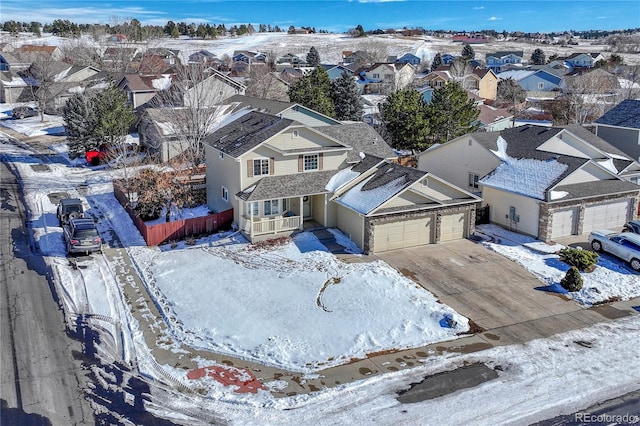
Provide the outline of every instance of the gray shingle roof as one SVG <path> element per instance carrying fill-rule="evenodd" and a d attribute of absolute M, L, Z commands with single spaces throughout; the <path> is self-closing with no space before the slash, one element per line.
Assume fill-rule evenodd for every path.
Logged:
<path fill-rule="evenodd" d="M 271 137 L 282 131 L 292 124 L 292 120 L 281 118 L 260 112 L 252 111 L 237 119 L 207 136 L 204 142 L 205 144 L 236 158 L 254 148 Z"/>
<path fill-rule="evenodd" d="M 554 189 L 557 191 L 564 191 L 568 192 L 568 195 L 556 201 L 560 202 L 572 199 L 578 199 L 587 198 L 595 196 L 608 195 L 627 193 L 631 194 L 640 192 L 640 186 L 637 185 L 628 181 L 620 180 L 602 180 L 598 181 L 595 181 L 559 186 Z"/>
<path fill-rule="evenodd" d="M 366 184 L 362 187 L 362 191 L 371 190 L 385 185 L 398 179 L 403 179 L 403 189 L 411 185 L 426 175 L 426 172 L 409 167 L 402 166 L 396 163 L 384 162 L 378 166 L 377 170 L 372 178 L 368 180 Z"/>
<path fill-rule="evenodd" d="M 325 171 L 320 171 L 281 176 L 271 176 L 262 178 L 253 185 L 236 194 L 241 199 L 245 201 L 257 201 L 292 197 L 299 196 L 321 194 L 329 192 L 325 188 L 331 178 L 338 171 L 334 170 L 329 170 Z"/>
<path fill-rule="evenodd" d="M 622 102 L 593 122 L 599 124 L 623 127 L 640 129 L 640 100 L 631 100 L 629 99 Z"/>
<path fill-rule="evenodd" d="M 370 126 L 364 123 L 353 123 L 331 126 L 326 126 L 315 128 L 320 132 L 354 148 L 347 153 L 347 161 L 351 163 L 360 161 L 359 153 L 361 152 L 367 155 L 383 158 L 390 158 L 395 157 L 394 152 L 379 134 Z"/>
<path fill-rule="evenodd" d="M 277 115 L 287 109 L 293 107 L 296 103 L 273 100 L 271 100 L 254 97 L 236 94 L 227 99 L 226 103 L 239 102 L 239 108 L 246 108 L 244 107 L 254 108 L 262 112 L 265 112 L 272 115 Z"/>

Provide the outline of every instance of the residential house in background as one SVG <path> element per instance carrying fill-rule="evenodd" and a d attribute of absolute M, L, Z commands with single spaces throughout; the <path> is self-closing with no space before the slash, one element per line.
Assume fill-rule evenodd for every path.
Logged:
<path fill-rule="evenodd" d="M 28 69 L 31 64 L 31 62 L 27 60 L 22 60 L 12 53 L 10 52 L 0 52 L 0 71 L 16 71 L 16 72 Z"/>
<path fill-rule="evenodd" d="M 135 109 L 147 104 L 156 94 L 158 90 L 166 90 L 172 85 L 172 76 L 168 74 L 162 75 L 151 75 L 127 74 L 120 79 L 116 86 L 126 92 L 128 101 L 132 106 Z"/>
<path fill-rule="evenodd" d="M 30 63 L 38 61 L 62 61 L 64 54 L 58 46 L 44 45 L 33 45 L 27 44 L 16 48 L 13 52 L 14 55 L 18 57 L 21 61 Z"/>
<path fill-rule="evenodd" d="M 564 236 L 585 234 L 595 229 L 619 228 L 627 221 L 637 217 L 640 198 L 640 186 L 633 183 L 640 174 L 640 165 L 610 144 L 582 127 L 575 125 L 563 127 L 522 126 L 495 132 L 479 132 L 462 136 L 444 144 L 433 147 L 418 155 L 418 169 L 431 171 L 455 185 L 482 194 L 484 206 L 489 206 L 491 221 L 512 230 L 547 241 Z"/>
<path fill-rule="evenodd" d="M 309 66 L 305 59 L 298 55 L 291 53 L 287 53 L 281 56 L 276 59 L 276 71 L 281 71 L 286 68 L 304 68 Z"/>
<path fill-rule="evenodd" d="M 490 69 L 495 73 L 500 73 L 503 67 L 508 65 L 519 64 L 523 64 L 524 52 L 522 51 L 498 51 L 500 52 L 488 53 L 485 56 L 486 66 Z"/>
<path fill-rule="evenodd" d="M 413 82 L 415 72 L 415 68 L 412 64 L 384 63 L 375 63 L 371 67 L 361 70 L 358 74 L 358 78 L 357 82 L 361 87 L 361 93 L 368 94 L 389 94 L 395 91 L 403 89 Z"/>
<path fill-rule="evenodd" d="M 431 175 L 390 162 L 393 152 L 375 130 L 363 123 L 345 124 L 312 128 L 281 117 L 252 111 L 238 118 L 209 136 L 206 144 L 207 178 L 207 197 L 209 208 L 216 212 L 234 208 L 234 220 L 239 230 L 253 242 L 289 234 L 308 226 L 338 227 L 366 252 L 376 252 L 404 247 L 428 244 L 469 235 L 478 198 Z"/>
<path fill-rule="evenodd" d="M 603 115 L 594 121 L 596 135 L 605 140 L 630 157 L 637 161 L 640 161 L 640 100 L 627 99 L 618 104 Z M 640 185 L 640 179 L 636 182 Z"/>
<path fill-rule="evenodd" d="M 323 67 L 329 76 L 330 80 L 332 81 L 338 78 L 340 78 L 343 72 L 346 71 L 351 75 L 354 76 L 354 71 L 347 67 L 341 65 L 325 64 L 320 65 Z"/>
<path fill-rule="evenodd" d="M 193 53 L 188 57 L 188 63 L 193 64 L 202 64 L 206 66 L 213 67 L 217 69 L 222 64 L 222 60 L 218 58 L 215 54 L 207 50 L 200 50 Z"/>
<path fill-rule="evenodd" d="M 252 66 L 256 65 L 261 66 L 266 66 L 267 58 L 266 54 L 260 52 L 240 50 L 238 51 L 234 51 L 232 58 L 232 62 L 231 69 L 232 73 L 237 74 L 242 74 L 248 72 Z"/>
<path fill-rule="evenodd" d="M 471 90 L 481 98 L 491 100 L 495 100 L 497 96 L 497 88 L 498 78 L 493 71 L 489 69 L 476 67 L 471 74 L 465 75 L 463 78 L 464 83 L 463 87 L 468 90 Z"/>
<path fill-rule="evenodd" d="M 605 60 L 605 57 L 600 53 L 574 53 L 565 58 L 565 63 L 574 68 L 583 67 L 594 67 L 595 63 L 601 60 Z"/>
<path fill-rule="evenodd" d="M 357 67 L 364 67 L 370 64 L 370 55 L 365 51 L 342 51 L 342 61 L 341 65 L 348 65 L 353 64 Z"/>
<path fill-rule="evenodd" d="M 507 108 L 497 108 L 483 103 L 478 106 L 480 112 L 478 118 L 480 125 L 480 129 L 489 132 L 500 131 L 514 126 L 513 115 Z"/>
<path fill-rule="evenodd" d="M 211 68 L 207 70 L 204 80 L 197 82 L 182 82 L 180 83 L 183 88 L 183 102 L 185 106 L 207 106 L 207 107 L 219 105 L 225 102 L 225 100 L 234 95 L 244 95 L 246 89 L 245 85 L 221 72 Z"/>
<path fill-rule="evenodd" d="M 405 53 L 404 55 L 400 57 L 395 59 L 394 62 L 402 64 L 406 64 L 407 63 L 416 66 L 421 64 L 421 58 L 420 58 L 413 54 L 409 53 Z"/>
<path fill-rule="evenodd" d="M 522 89 L 528 92 L 545 92 L 558 91 L 562 82 L 562 78 L 543 70 L 518 70 L 516 71 L 507 71 L 499 73 L 497 76 L 500 80 L 505 80 L 510 78 L 517 82 Z"/>
<path fill-rule="evenodd" d="M 445 54 L 441 54 L 442 64 L 445 65 L 450 65 L 456 58 L 455 56 L 447 53 L 443 53 Z"/>
<path fill-rule="evenodd" d="M 101 56 L 101 61 L 103 69 L 107 71 L 118 71 L 133 72 L 132 64 L 139 53 L 138 47 L 116 46 L 112 46 L 104 49 Z M 136 62 L 135 68 L 137 69 L 138 65 Z"/>

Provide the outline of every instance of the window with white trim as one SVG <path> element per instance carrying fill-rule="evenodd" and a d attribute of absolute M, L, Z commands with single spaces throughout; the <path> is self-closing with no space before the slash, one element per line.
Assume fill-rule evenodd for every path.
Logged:
<path fill-rule="evenodd" d="M 264 214 L 264 216 L 275 215 L 280 213 L 279 206 L 279 201 L 280 200 L 277 199 L 273 200 L 267 200 L 263 202 Z"/>
<path fill-rule="evenodd" d="M 478 189 L 479 187 L 479 177 L 477 174 L 469 173 L 468 176 L 469 181 L 468 182 L 469 187 L 474 189 Z"/>
<path fill-rule="evenodd" d="M 304 155 L 303 160 L 303 170 L 305 171 L 318 170 L 319 168 L 319 155 L 317 154 L 311 154 L 309 155 Z"/>
<path fill-rule="evenodd" d="M 253 162 L 253 176 L 269 175 L 269 159 L 254 159 Z"/>
<path fill-rule="evenodd" d="M 219 156 L 219 159 L 224 159 L 224 153 L 221 151 L 218 152 Z"/>
<path fill-rule="evenodd" d="M 378 73 L 374 73 L 372 76 L 373 79 L 380 79 L 380 74 Z"/>
<path fill-rule="evenodd" d="M 544 88 L 544 84 L 543 82 L 539 82 L 538 85 L 538 89 L 541 90 Z"/>
<path fill-rule="evenodd" d="M 299 136 L 299 131 L 297 130 L 293 130 L 292 134 L 292 138 L 298 138 Z"/>
<path fill-rule="evenodd" d="M 222 198 L 226 201 L 228 201 L 228 189 L 226 187 L 222 186 Z"/>
<path fill-rule="evenodd" d="M 250 203 L 250 205 L 249 210 L 252 215 L 257 216 L 259 213 L 259 202 L 252 202 L 254 203 Z"/>

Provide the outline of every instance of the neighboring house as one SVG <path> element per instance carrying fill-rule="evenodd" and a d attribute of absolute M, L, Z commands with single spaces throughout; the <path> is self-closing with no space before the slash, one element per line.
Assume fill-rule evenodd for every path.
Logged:
<path fill-rule="evenodd" d="M 569 56 L 565 58 L 565 62 L 570 66 L 574 68 L 581 67 L 594 67 L 595 63 L 601 60 L 605 60 L 605 57 L 600 53 L 574 53 Z"/>
<path fill-rule="evenodd" d="M 160 75 L 151 75 L 127 74 L 118 81 L 117 87 L 125 91 L 129 102 L 134 109 L 147 104 L 156 94 L 158 90 L 164 90 L 169 88 L 172 83 L 172 78 L 170 74 Z"/>
<path fill-rule="evenodd" d="M 410 53 L 405 53 L 404 55 L 396 59 L 395 60 L 396 63 L 405 64 L 407 63 L 416 66 L 416 65 L 420 65 L 421 61 L 421 59 L 415 55 Z"/>
<path fill-rule="evenodd" d="M 137 47 L 113 46 L 111 47 L 107 47 L 103 52 L 101 62 L 105 70 L 115 71 L 118 70 L 125 70 L 130 71 L 131 65 L 135 58 L 139 52 Z"/>
<path fill-rule="evenodd" d="M 242 50 L 233 52 L 231 70 L 235 74 L 241 74 L 245 73 L 249 71 L 253 65 L 265 66 L 267 62 L 267 58 L 266 54 L 259 52 L 251 51 L 246 51 Z"/>
<path fill-rule="evenodd" d="M 357 67 L 364 67 L 370 63 L 370 55 L 365 51 L 342 51 L 342 65 L 348 65 L 353 64 Z"/>
<path fill-rule="evenodd" d="M 159 47 L 161 48 L 149 48 L 145 53 L 145 55 L 156 55 L 162 58 L 163 62 L 167 65 L 171 66 L 178 65 L 185 63 L 184 58 L 182 52 L 178 49 L 171 49 L 165 48 Z"/>
<path fill-rule="evenodd" d="M 353 70 L 344 66 L 339 65 L 325 64 L 320 65 L 323 67 L 329 76 L 330 80 L 332 81 L 338 78 L 340 78 L 343 72 L 346 71 L 353 76 L 354 72 Z"/>
<path fill-rule="evenodd" d="M 0 103 L 12 103 L 33 101 L 34 99 L 29 82 L 30 80 L 24 76 L 22 72 L 12 71 L 0 71 Z"/>
<path fill-rule="evenodd" d="M 487 53 L 485 57 L 486 66 L 490 69 L 496 73 L 501 72 L 502 68 L 507 65 L 516 64 L 523 64 L 524 51 L 500 51 L 493 53 Z"/>
<path fill-rule="evenodd" d="M 473 90 L 475 94 L 484 99 L 495 100 L 497 96 L 497 85 L 498 79 L 494 72 L 486 68 L 475 68 L 472 73 L 464 76 L 464 88 L 468 90 Z"/>
<path fill-rule="evenodd" d="M 478 119 L 481 129 L 488 132 L 499 131 L 513 126 L 513 115 L 507 108 L 498 108 L 488 105 L 482 104 L 478 106 L 480 111 Z"/>
<path fill-rule="evenodd" d="M 422 80 L 421 78 L 421 83 L 425 84 L 434 89 L 437 89 L 445 86 L 448 82 L 454 80 L 449 70 L 439 70 L 441 71 L 436 70 L 427 74 Z"/>
<path fill-rule="evenodd" d="M 234 95 L 226 100 L 226 104 L 234 105 L 234 110 L 249 109 L 292 120 L 310 127 L 330 126 L 340 124 L 339 121 L 296 103 L 275 100 L 271 100 L 255 97 L 240 95 Z"/>
<path fill-rule="evenodd" d="M 636 161 L 640 161 L 640 100 L 634 100 L 628 99 L 623 101 L 611 109 L 602 116 L 594 121 L 596 135 L 605 140 Z"/>
<path fill-rule="evenodd" d="M 621 87 L 618 77 L 601 68 L 594 69 L 588 68 L 578 68 L 573 71 L 564 75 L 563 80 L 560 86 L 565 92 L 587 94 L 612 94 L 617 92 Z"/>
<path fill-rule="evenodd" d="M 548 92 L 558 90 L 562 81 L 562 78 L 543 70 L 518 70 L 516 71 L 507 71 L 499 73 L 497 76 L 500 80 L 505 80 L 510 78 L 517 82 L 522 89 L 528 92 Z"/>
<path fill-rule="evenodd" d="M 387 95 L 361 95 L 362 102 L 363 106 L 363 114 L 362 121 L 367 124 L 374 127 L 378 126 L 382 124 L 381 119 L 381 107 L 387 99 Z"/>
<path fill-rule="evenodd" d="M 237 94 L 243 96 L 246 90 L 246 86 L 223 73 L 214 69 L 209 69 L 207 72 L 207 77 L 201 82 L 184 87 L 183 102 L 184 106 L 191 106 L 196 104 L 208 107 L 218 105 L 222 103 L 227 99 Z M 180 84 L 187 84 L 183 82 Z"/>
<path fill-rule="evenodd" d="M 490 207 L 490 221 L 513 230 L 547 241 L 564 236 L 585 234 L 595 229 L 620 227 L 627 221 L 637 217 L 640 187 L 633 183 L 640 174 L 640 165 L 613 146 L 580 126 L 574 125 L 562 127 L 525 126 L 507 129 L 500 132 L 480 132 L 466 135 L 429 149 L 418 156 L 418 169 L 431 171 L 455 185 L 482 194 L 483 204 Z"/>
<path fill-rule="evenodd" d="M 222 60 L 218 58 L 215 54 L 207 50 L 200 50 L 188 56 L 188 63 L 201 64 L 218 68 L 222 64 Z"/>
<path fill-rule="evenodd" d="M 276 71 L 281 71 L 286 68 L 304 68 L 309 66 L 305 59 L 295 54 L 291 53 L 286 54 L 281 56 L 276 59 Z"/>
<path fill-rule="evenodd" d="M 58 46 L 40 45 L 22 45 L 14 50 L 13 54 L 25 62 L 48 61 L 61 61 L 65 55 Z"/>
<path fill-rule="evenodd" d="M 361 93 L 370 94 L 388 94 L 403 89 L 412 83 L 415 73 L 415 68 L 412 64 L 384 63 L 376 63 L 370 67 L 362 70 L 359 74 L 359 78 L 357 82 L 362 88 Z"/>
<path fill-rule="evenodd" d="M 12 53 L 8 52 L 0 52 L 0 71 L 20 71 L 28 69 L 31 64 L 31 61 L 22 61 L 16 56 Z"/>
<path fill-rule="evenodd" d="M 453 55 L 446 53 L 445 54 L 441 54 L 442 64 L 445 65 L 449 65 L 453 62 L 455 61 L 456 57 Z"/>
<path fill-rule="evenodd" d="M 357 123 L 311 128 L 277 116 L 251 111 L 209 136 L 206 143 L 207 179 L 207 200 L 209 208 L 216 212 L 234 208 L 234 220 L 240 231 L 253 242 L 285 235 L 304 228 L 305 223 L 339 228 L 366 252 L 378 252 L 402 247 L 422 245 L 470 235 L 474 221 L 475 205 L 479 202 L 478 198 L 430 174 L 395 164 L 384 159 L 393 157 L 393 152 L 380 136 L 364 123 Z"/>

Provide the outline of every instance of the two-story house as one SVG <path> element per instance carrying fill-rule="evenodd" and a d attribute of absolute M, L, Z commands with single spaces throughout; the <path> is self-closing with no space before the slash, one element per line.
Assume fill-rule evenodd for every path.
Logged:
<path fill-rule="evenodd" d="M 370 67 L 361 71 L 359 75 L 360 77 L 357 82 L 361 85 L 363 93 L 370 94 L 374 93 L 383 94 L 388 94 L 405 88 L 412 82 L 415 74 L 415 67 L 408 63 L 403 64 L 395 63 L 376 63 Z"/>
<path fill-rule="evenodd" d="M 310 223 L 316 226 L 338 227 L 360 247 L 367 251 L 374 252 L 468 236 L 474 223 L 474 208 L 480 199 L 434 176 L 389 162 L 394 153 L 375 130 L 363 123 L 346 124 L 311 128 L 288 119 L 251 110 L 208 136 L 205 143 L 207 170 L 207 204 L 212 211 L 234 210 L 234 221 L 240 231 L 252 242 L 290 234 Z"/>
<path fill-rule="evenodd" d="M 528 92 L 550 92 L 559 89 L 562 82 L 562 78 L 556 75 L 540 69 L 536 70 L 515 70 L 502 72 L 496 76 L 501 80 L 512 79 L 524 90 Z"/>
<path fill-rule="evenodd" d="M 486 66 L 490 69 L 496 73 L 500 73 L 505 65 L 519 64 L 523 63 L 524 51 L 498 51 L 500 52 L 488 53 L 485 56 Z"/>
<path fill-rule="evenodd" d="M 595 131 L 597 135 L 608 142 L 633 159 L 640 162 L 640 100 L 628 99 L 623 101 L 594 121 Z M 640 185 L 640 177 L 636 182 Z"/>
<path fill-rule="evenodd" d="M 595 63 L 601 60 L 605 60 L 605 57 L 600 53 L 574 53 L 565 58 L 565 62 L 570 66 L 574 68 L 585 67 L 594 67 Z"/>
<path fill-rule="evenodd" d="M 634 183 L 640 175 L 640 165 L 612 145 L 580 126 L 548 127 L 527 125 L 495 132 L 479 132 L 465 135 L 429 149 L 418 156 L 418 169 L 428 170 L 462 188 L 481 194 L 485 206 L 489 206 L 490 221 L 509 229 L 547 241 L 564 236 L 585 234 L 595 229 L 618 229 L 627 221 L 637 217 L 640 194 L 640 187 Z"/>

